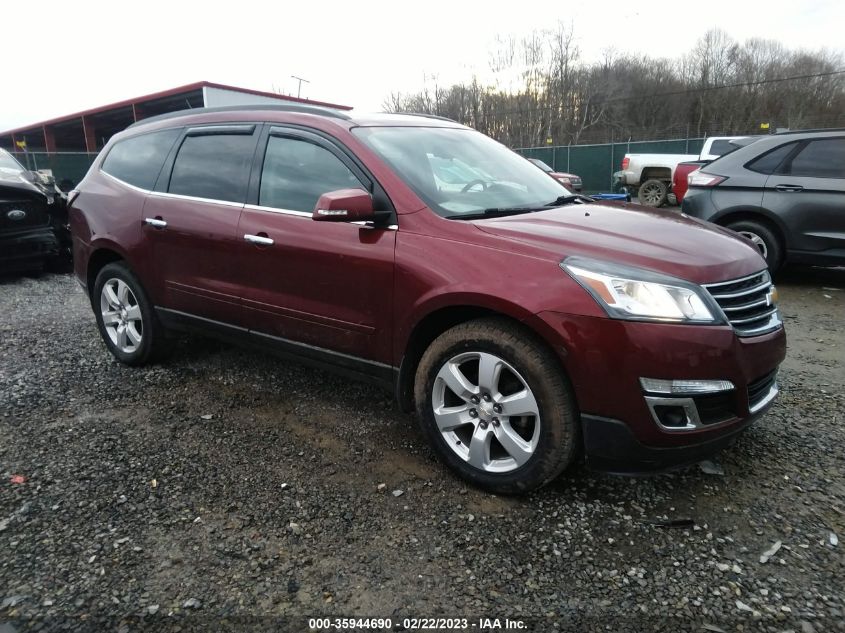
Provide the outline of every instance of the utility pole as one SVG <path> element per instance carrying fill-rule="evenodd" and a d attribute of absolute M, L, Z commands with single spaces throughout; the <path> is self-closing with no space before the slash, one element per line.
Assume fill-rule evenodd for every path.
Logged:
<path fill-rule="evenodd" d="M 298 85 L 297 98 L 300 98 L 301 92 L 301 86 L 303 82 L 308 83 L 310 83 L 310 81 L 306 79 L 296 76 L 291 75 L 291 78 L 298 80 Z"/>

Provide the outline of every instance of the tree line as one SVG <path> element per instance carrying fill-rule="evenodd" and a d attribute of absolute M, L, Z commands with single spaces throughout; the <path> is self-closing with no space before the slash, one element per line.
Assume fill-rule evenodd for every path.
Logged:
<path fill-rule="evenodd" d="M 707 32 L 688 53 L 670 59 L 606 51 L 599 61 L 590 62 L 583 60 L 571 28 L 559 23 L 556 29 L 536 31 L 527 36 L 500 38 L 490 56 L 490 81 L 476 75 L 463 82 L 443 87 L 430 77 L 418 93 L 392 93 L 383 105 L 387 111 L 424 113 L 448 117 L 477 129 L 512 147 L 574 144 L 761 133 L 761 124 L 769 124 L 769 130 L 845 126 L 845 60 L 841 51 L 792 50 L 775 41 L 755 38 L 739 43 L 718 28 Z"/>

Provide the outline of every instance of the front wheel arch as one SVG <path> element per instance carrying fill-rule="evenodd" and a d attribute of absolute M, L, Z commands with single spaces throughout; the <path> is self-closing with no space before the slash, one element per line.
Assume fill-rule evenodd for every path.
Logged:
<path fill-rule="evenodd" d="M 415 408 L 413 389 L 418 364 L 429 345 L 440 335 L 454 326 L 477 319 L 488 317 L 494 317 L 507 320 L 526 331 L 550 351 L 556 360 L 559 369 L 568 381 L 568 375 L 555 348 L 542 333 L 529 326 L 525 322 L 494 309 L 477 305 L 452 305 L 433 310 L 417 321 L 406 342 L 395 386 L 395 398 L 401 410 L 406 413 L 412 413 Z"/>

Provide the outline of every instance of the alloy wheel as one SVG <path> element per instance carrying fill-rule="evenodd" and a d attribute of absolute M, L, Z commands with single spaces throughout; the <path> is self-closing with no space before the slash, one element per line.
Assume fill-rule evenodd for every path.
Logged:
<path fill-rule="evenodd" d="M 649 205 L 653 206 L 657 206 L 661 201 L 663 193 L 662 188 L 656 182 L 651 184 L 647 184 L 642 188 L 644 201 Z"/>
<path fill-rule="evenodd" d="M 435 422 L 446 444 L 462 459 L 475 468 L 488 473 L 506 473 L 520 468 L 531 458 L 538 446 L 540 435 L 540 417 L 538 404 L 531 388 L 515 368 L 494 354 L 483 352 L 465 352 L 451 358 L 440 368 L 433 386 L 432 401 Z"/>
<path fill-rule="evenodd" d="M 739 234 L 746 238 L 750 240 L 760 252 L 763 258 L 767 260 L 768 253 L 768 249 L 766 244 L 764 240 L 758 235 L 750 231 L 742 230 L 744 231 L 739 231 Z"/>
<path fill-rule="evenodd" d="M 135 352 L 141 344 L 143 336 L 143 320 L 140 306 L 134 293 L 127 283 L 117 278 L 110 278 L 102 287 L 100 302 L 101 313 L 104 328 L 114 346 L 122 352 L 129 354 Z"/>

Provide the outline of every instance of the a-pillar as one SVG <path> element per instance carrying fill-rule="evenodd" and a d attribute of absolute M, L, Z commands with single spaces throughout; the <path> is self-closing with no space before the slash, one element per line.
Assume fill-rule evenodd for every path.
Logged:
<path fill-rule="evenodd" d="M 93 124 L 87 116 L 83 116 L 82 118 L 84 137 L 85 137 L 86 151 L 90 153 L 97 153 L 97 145 L 95 131 Z"/>

